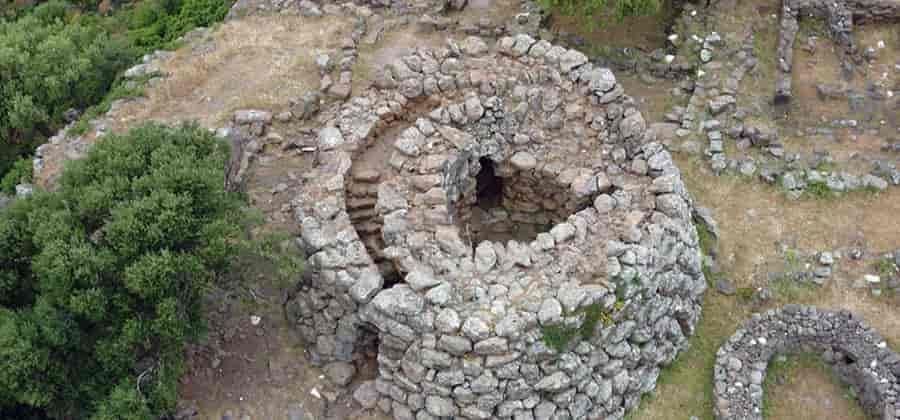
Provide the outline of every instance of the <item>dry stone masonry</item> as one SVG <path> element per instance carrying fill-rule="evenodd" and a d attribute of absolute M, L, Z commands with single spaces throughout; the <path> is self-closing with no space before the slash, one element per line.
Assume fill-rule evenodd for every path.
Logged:
<path fill-rule="evenodd" d="M 799 305 L 787 305 L 782 308 L 755 315 L 737 331 L 718 351 L 714 373 L 715 413 L 718 420 L 747 420 L 762 419 L 763 382 L 769 361 L 777 354 L 806 350 L 818 352 L 841 380 L 855 389 L 861 404 L 873 417 L 882 420 L 900 420 L 900 356 L 888 348 L 884 339 L 853 314 L 846 311 L 834 312 L 819 310 L 815 307 Z"/>
<path fill-rule="evenodd" d="M 494 46 L 475 36 L 437 49 L 421 49 L 390 64 L 375 77 L 375 86 L 343 104 L 318 131 L 318 163 L 306 177 L 311 180 L 293 202 L 312 273 L 286 307 L 309 346 L 313 360 L 324 364 L 347 363 L 377 345 L 378 379 L 365 384 L 355 393 L 364 406 L 380 408 L 397 419 L 551 419 L 622 418 L 655 384 L 660 370 L 684 349 L 699 317 L 704 283 L 696 232 L 691 222 L 692 204 L 669 153 L 649 138 L 644 120 L 609 69 L 594 67 L 582 53 L 520 35 L 500 39 Z"/>

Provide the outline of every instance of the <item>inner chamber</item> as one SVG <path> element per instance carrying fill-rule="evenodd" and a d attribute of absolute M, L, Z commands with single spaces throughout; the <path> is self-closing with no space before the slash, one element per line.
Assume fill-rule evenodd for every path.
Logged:
<path fill-rule="evenodd" d="M 568 188 L 558 184 L 555 177 L 538 170 L 517 170 L 508 163 L 498 163 L 488 157 L 482 157 L 477 160 L 477 173 L 473 184 L 463 192 L 463 197 L 457 204 L 455 210 L 455 219 L 462 235 L 473 247 L 483 241 L 506 242 L 510 240 L 526 243 L 535 240 L 538 234 L 549 231 L 553 226 L 564 221 L 572 214 L 589 204 L 573 201 Z"/>

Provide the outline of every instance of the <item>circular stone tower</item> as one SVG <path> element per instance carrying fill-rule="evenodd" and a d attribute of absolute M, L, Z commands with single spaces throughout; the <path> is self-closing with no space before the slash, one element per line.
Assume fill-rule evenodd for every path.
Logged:
<path fill-rule="evenodd" d="M 705 283 L 690 199 L 670 155 L 648 136 L 644 119 L 608 69 L 594 67 L 583 54 L 523 35 L 500 39 L 493 48 L 474 36 L 439 49 L 420 49 L 374 74 L 376 86 L 332 112 L 319 133 L 319 163 L 307 177 L 315 179 L 295 202 L 312 273 L 288 307 L 316 362 L 351 361 L 367 343 L 377 344 L 377 405 L 397 419 L 532 419 L 620 418 L 654 387 L 660 370 L 684 348 L 698 318 Z"/>

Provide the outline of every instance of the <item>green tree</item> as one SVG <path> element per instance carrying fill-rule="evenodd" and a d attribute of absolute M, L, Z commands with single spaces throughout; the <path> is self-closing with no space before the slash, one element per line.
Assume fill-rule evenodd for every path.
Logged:
<path fill-rule="evenodd" d="M 44 137 L 59 126 L 64 112 L 71 108 L 82 109 L 97 102 L 106 94 L 119 72 L 136 58 L 136 52 L 123 40 L 112 37 L 92 19 L 69 19 L 67 5 L 57 0 L 38 5 L 32 13 L 12 21 L 0 21 L 0 175 L 5 174 L 16 157 L 29 153 L 36 139 Z"/>
<path fill-rule="evenodd" d="M 206 287 L 228 269 L 242 242 L 244 213 L 240 198 L 224 190 L 224 165 L 228 147 L 199 126 L 187 125 L 176 129 L 150 124 L 121 135 L 111 135 L 98 142 L 83 159 L 71 162 L 63 173 L 57 192 L 37 192 L 33 197 L 16 201 L 0 214 L 0 418 L 13 418 L 38 413 L 49 418 L 110 419 L 145 419 L 159 417 L 174 407 L 184 344 L 204 329 L 200 299 Z"/>

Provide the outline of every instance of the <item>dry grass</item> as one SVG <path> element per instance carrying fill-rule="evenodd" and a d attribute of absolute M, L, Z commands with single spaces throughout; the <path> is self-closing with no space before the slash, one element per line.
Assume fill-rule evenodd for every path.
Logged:
<path fill-rule="evenodd" d="M 234 110 L 244 108 L 276 109 L 285 105 L 289 99 L 298 97 L 307 90 L 318 88 L 319 76 L 313 59 L 317 50 L 331 51 L 339 48 L 341 41 L 353 27 L 348 19 L 333 17 L 318 19 L 308 19 L 298 16 L 272 16 L 257 16 L 231 21 L 222 25 L 209 40 L 191 48 L 182 48 L 162 69 L 172 75 L 155 88 L 148 89 L 147 99 L 123 109 L 119 123 L 125 125 L 135 121 L 150 119 L 166 121 L 196 119 L 203 125 L 211 127 L 228 118 Z"/>

